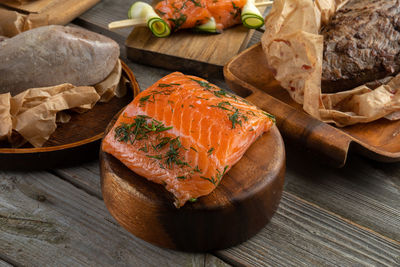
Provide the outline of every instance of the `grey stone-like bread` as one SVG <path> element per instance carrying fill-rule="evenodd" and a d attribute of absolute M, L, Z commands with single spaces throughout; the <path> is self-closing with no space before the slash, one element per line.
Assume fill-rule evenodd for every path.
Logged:
<path fill-rule="evenodd" d="M 79 28 L 68 27 L 52 25 L 38 28 L 22 33 L 12 38 L 4 40 L 0 43 L 0 93 L 10 92 L 15 95 L 27 89 L 31 88 L 58 85 L 64 83 L 70 83 L 77 86 L 88 85 L 93 85 L 105 79 L 115 66 L 119 57 L 119 47 L 116 42 L 102 35 Z"/>

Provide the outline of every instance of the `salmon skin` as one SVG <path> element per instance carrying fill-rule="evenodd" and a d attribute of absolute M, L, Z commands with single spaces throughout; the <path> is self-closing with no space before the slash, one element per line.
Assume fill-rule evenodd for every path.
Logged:
<path fill-rule="evenodd" d="M 193 28 L 208 22 L 212 17 L 216 20 L 217 30 L 221 31 L 226 28 L 230 27 L 234 25 L 241 24 L 241 10 L 248 0 L 163 0 L 156 4 L 155 10 L 165 22 L 166 21 L 173 30 Z"/>
<path fill-rule="evenodd" d="M 113 155 L 134 172 L 154 182 L 161 184 L 176 197 L 175 206 L 180 207 L 188 201 L 194 201 L 199 197 L 210 194 L 233 165 L 237 163 L 249 147 L 258 137 L 271 128 L 274 122 L 273 116 L 259 109 L 245 100 L 221 89 L 203 79 L 174 72 L 164 77 L 137 96 L 123 111 L 110 131 L 102 141 L 102 150 Z"/>

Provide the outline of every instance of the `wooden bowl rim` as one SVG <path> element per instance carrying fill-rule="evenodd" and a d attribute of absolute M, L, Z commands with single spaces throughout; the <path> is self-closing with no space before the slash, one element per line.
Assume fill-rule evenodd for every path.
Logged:
<path fill-rule="evenodd" d="M 396 152 L 392 152 L 384 150 L 379 149 L 379 147 L 368 144 L 345 132 L 340 129 L 322 121 L 318 120 L 319 122 L 339 131 L 342 134 L 348 137 L 350 142 L 349 143 L 349 148 L 351 142 L 355 142 L 359 146 L 359 150 L 365 150 L 365 152 L 370 152 L 374 153 L 377 160 L 381 160 L 400 161 L 400 151 Z M 242 80 L 235 75 L 231 70 L 231 66 L 238 58 L 243 57 L 250 51 L 256 49 L 261 45 L 261 41 L 255 44 L 244 50 L 237 55 L 232 58 L 224 67 L 224 76 L 228 74 L 230 78 L 234 80 L 234 82 L 238 84 L 247 88 L 253 94 L 255 90 L 256 90 L 262 93 L 267 94 L 267 93 L 261 90 L 250 84 L 246 81 Z M 297 112 L 300 112 L 291 106 L 283 102 L 279 99 L 276 99 L 284 104 L 289 106 Z M 308 117 L 313 118 L 309 114 L 305 113 Z"/>
<path fill-rule="evenodd" d="M 103 136 L 105 132 L 101 132 L 91 137 L 75 142 L 67 144 L 60 145 L 47 147 L 33 148 L 0 148 L 0 154 L 26 154 L 42 152 L 49 152 L 68 149 L 77 147 L 94 142 L 100 140 Z M 127 64 L 120 60 L 122 67 L 123 72 L 128 76 L 128 80 L 131 82 L 133 97 L 134 99 L 138 95 L 140 91 L 139 86 L 134 75 L 132 71 Z"/>

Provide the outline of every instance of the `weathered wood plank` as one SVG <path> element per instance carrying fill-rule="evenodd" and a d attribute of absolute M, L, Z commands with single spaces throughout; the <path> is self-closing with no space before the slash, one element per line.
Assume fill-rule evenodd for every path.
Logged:
<path fill-rule="evenodd" d="M 286 183 L 285 190 L 294 194 L 308 201 L 315 203 L 323 208 L 335 213 L 365 227 L 370 228 L 379 233 L 400 242 L 400 163 L 385 164 L 377 162 L 355 155 L 350 156 L 345 167 L 341 169 L 337 169 L 322 165 L 317 163 L 313 164 L 305 164 L 306 161 L 315 162 L 311 157 L 305 158 L 301 153 L 290 148 L 287 152 L 287 164 Z M 303 161 L 299 159 L 303 157 Z"/>
<path fill-rule="evenodd" d="M 5 261 L 4 261 L 0 259 L 0 267 L 11 267 L 14 266 L 10 264 Z"/>
<path fill-rule="evenodd" d="M 0 255 L 22 265 L 36 266 L 51 265 L 64 265 L 73 266 L 80 265 L 89 266 L 124 265 L 143 266 L 186 265 L 203 266 L 205 261 L 204 254 L 189 254 L 160 249 L 134 237 L 117 225 L 106 209 L 102 201 L 85 193 L 67 182 L 45 172 L 26 173 L 14 172 L 0 172 L 0 240 L 1 248 Z"/>
<path fill-rule="evenodd" d="M 289 193 L 285 193 L 277 213 L 266 227 L 257 235 L 248 241 L 234 248 L 216 252 L 217 256 L 221 257 L 228 262 L 232 261 L 253 266 L 353 266 L 357 265 L 388 266 L 395 266 L 400 264 L 400 244 L 352 223 L 347 222 L 335 214 L 328 212 L 313 204 L 305 201 Z"/>

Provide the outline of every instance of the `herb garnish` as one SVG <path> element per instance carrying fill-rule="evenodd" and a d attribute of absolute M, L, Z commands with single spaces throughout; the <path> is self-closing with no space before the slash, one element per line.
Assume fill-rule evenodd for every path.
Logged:
<path fill-rule="evenodd" d="M 190 198 L 189 201 L 192 202 L 192 203 L 197 201 L 197 198 Z"/>
<path fill-rule="evenodd" d="M 162 159 L 162 155 L 146 155 L 147 157 L 156 159 L 161 160 Z"/>
<path fill-rule="evenodd" d="M 201 171 L 198 166 L 197 164 L 196 167 L 192 170 L 195 172 L 199 172 L 200 174 Z"/>
<path fill-rule="evenodd" d="M 207 153 L 208 153 L 209 157 L 211 155 L 214 150 L 214 147 L 213 147 L 209 149 Z"/>
<path fill-rule="evenodd" d="M 191 0 L 189 1 L 193 2 L 194 5 L 200 7 L 202 7 L 201 3 L 194 0 Z"/>
<path fill-rule="evenodd" d="M 276 122 L 275 116 L 272 115 L 264 111 L 262 111 L 263 114 L 268 117 L 269 117 L 275 124 Z"/>
<path fill-rule="evenodd" d="M 148 134 L 152 132 L 158 133 L 174 128 L 171 126 L 167 127 L 161 122 L 151 118 L 151 123 L 147 123 L 147 121 L 151 117 L 144 115 L 138 115 L 134 120 L 132 124 L 123 123 L 115 128 L 115 139 L 121 142 L 125 142 L 125 143 L 129 142 L 133 144 L 135 140 L 140 140 L 148 138 Z"/>
<path fill-rule="evenodd" d="M 211 178 L 203 177 L 205 176 L 201 176 L 199 177 L 210 182 L 216 186 L 218 185 L 222 178 L 228 168 L 228 165 L 226 165 L 223 170 L 221 174 L 221 171 L 217 169 L 217 174 L 216 174 L 214 179 L 213 175 Z"/>
<path fill-rule="evenodd" d="M 172 22 L 173 22 L 174 26 L 173 30 L 176 31 L 185 23 L 187 18 L 186 14 L 180 14 L 180 17 L 176 19 L 169 18 L 168 20 Z"/>
<path fill-rule="evenodd" d="M 196 152 L 198 152 L 195 148 L 191 146 L 190 149 L 191 149 Z"/>
<path fill-rule="evenodd" d="M 221 102 L 216 105 L 211 105 L 211 107 L 214 107 L 222 109 L 233 113 L 229 114 L 228 113 L 228 118 L 231 122 L 232 124 L 232 128 L 233 130 L 236 126 L 236 124 L 242 125 L 242 121 L 240 120 L 241 118 L 245 120 L 246 121 L 248 120 L 247 116 L 244 115 L 240 113 L 238 108 L 234 107 L 230 102 L 227 101 Z"/>
<path fill-rule="evenodd" d="M 190 78 L 191 80 L 197 82 L 198 84 L 206 89 L 210 89 L 213 88 L 208 82 L 194 79 L 192 78 Z"/>

